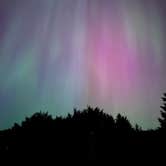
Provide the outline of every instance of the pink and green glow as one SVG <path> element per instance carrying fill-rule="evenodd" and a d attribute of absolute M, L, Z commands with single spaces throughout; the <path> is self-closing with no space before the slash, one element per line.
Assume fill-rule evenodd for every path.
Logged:
<path fill-rule="evenodd" d="M 152 128 L 157 126 L 157 119 L 159 115 L 160 97 L 166 88 L 166 54 L 165 40 L 166 34 L 166 24 L 165 20 L 166 12 L 166 3 L 162 0 L 152 0 L 148 1 L 142 0 L 7 0 L 1 0 L 0 5 L 0 111 L 0 128 L 10 127 L 16 121 L 21 121 L 24 117 L 41 110 L 46 111 L 54 115 L 65 115 L 75 107 L 82 109 L 88 105 L 101 107 L 106 112 L 113 114 L 122 113 L 126 114 L 133 123 L 138 123 L 145 128 Z"/>

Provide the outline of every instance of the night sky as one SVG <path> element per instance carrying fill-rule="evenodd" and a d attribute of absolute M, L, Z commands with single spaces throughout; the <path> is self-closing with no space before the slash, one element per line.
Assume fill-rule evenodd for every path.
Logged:
<path fill-rule="evenodd" d="M 21 122 L 25 116 L 29 116 L 38 111 L 47 111 L 54 116 L 59 115 L 65 115 L 73 110 L 74 107 L 81 109 L 89 105 L 102 107 L 105 112 L 115 115 L 121 113 L 128 116 L 132 123 L 137 123 L 144 128 L 155 128 L 158 124 L 157 119 L 160 114 L 161 96 L 166 90 L 166 6 L 165 0 L 0 0 L 0 129 L 11 127 L 14 122 Z"/>

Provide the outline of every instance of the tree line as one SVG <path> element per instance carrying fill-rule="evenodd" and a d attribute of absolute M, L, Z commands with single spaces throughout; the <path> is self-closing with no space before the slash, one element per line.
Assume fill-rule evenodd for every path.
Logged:
<path fill-rule="evenodd" d="M 101 109 L 97 107 L 93 108 L 89 106 L 83 110 L 74 109 L 73 113 L 69 114 L 65 117 L 61 117 L 61 116 L 54 118 L 46 112 L 39 112 L 34 114 L 30 117 L 26 117 L 24 121 L 20 124 L 15 123 L 10 129 L 0 131 L 0 151 L 1 157 L 7 158 L 9 159 L 13 157 L 16 159 L 19 156 L 26 161 L 31 161 L 35 159 L 39 162 L 50 161 L 50 162 L 61 161 L 61 162 L 65 159 L 67 161 L 85 161 L 89 162 L 100 161 L 118 161 L 117 158 L 126 159 L 130 160 L 130 158 L 143 158 L 149 156 L 153 157 L 162 156 L 161 149 L 166 146 L 165 140 L 166 136 L 166 93 L 163 94 L 162 100 L 163 104 L 161 107 L 161 115 L 159 118 L 160 126 L 154 130 L 144 130 L 138 125 L 133 126 L 125 115 L 118 114 L 115 119 L 112 115 L 106 113 Z"/>

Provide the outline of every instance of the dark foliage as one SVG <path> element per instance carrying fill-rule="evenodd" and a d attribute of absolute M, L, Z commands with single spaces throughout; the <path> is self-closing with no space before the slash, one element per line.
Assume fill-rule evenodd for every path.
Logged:
<path fill-rule="evenodd" d="M 165 92 L 163 98 L 162 96 L 163 105 L 161 107 L 162 110 L 160 111 L 161 115 L 161 118 L 158 119 L 160 123 L 160 129 L 162 129 L 166 130 L 166 94 Z"/>
<path fill-rule="evenodd" d="M 157 159 L 164 155 L 161 153 L 160 147 L 164 148 L 166 144 L 164 138 L 166 126 L 166 94 L 164 94 L 163 100 L 164 104 L 162 107 L 161 118 L 159 118 L 160 128 L 155 130 L 150 130 L 144 131 L 137 124 L 134 128 L 126 117 L 119 114 L 115 118 L 111 115 L 105 113 L 97 107 L 93 108 L 89 106 L 82 111 L 75 109 L 74 110 L 73 114 L 69 114 L 65 117 L 56 117 L 55 119 L 47 113 L 40 112 L 26 118 L 20 125 L 15 123 L 11 129 L 0 131 L 0 152 L 3 159 L 7 158 L 6 162 L 10 161 L 14 162 L 14 160 L 18 163 L 19 161 L 30 162 L 38 161 L 37 165 L 46 162 L 48 166 L 50 162 L 55 164 L 59 162 L 77 163 L 78 161 L 83 163 L 104 162 L 119 162 L 132 161 L 131 158 L 140 161 L 138 160 L 146 159 L 151 160 L 152 158 Z"/>

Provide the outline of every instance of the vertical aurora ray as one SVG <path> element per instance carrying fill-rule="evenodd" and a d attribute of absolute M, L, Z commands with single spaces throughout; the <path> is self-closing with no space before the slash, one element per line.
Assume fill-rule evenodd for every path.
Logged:
<path fill-rule="evenodd" d="M 133 122 L 137 122 L 146 128 L 155 127 L 157 124 L 157 118 L 159 115 L 160 96 L 165 91 L 166 85 L 166 78 L 165 74 L 166 68 L 165 44 L 166 24 L 165 20 L 166 12 L 166 3 L 162 0 L 153 0 L 149 1 L 139 0 L 47 0 L 2 0 L 0 3 L 0 128 L 10 127 L 13 122 L 22 120 L 26 116 L 40 110 L 47 110 L 54 115 L 64 115 L 68 112 L 72 111 L 73 107 L 83 108 L 89 105 L 102 107 L 107 112 L 115 114 L 119 112 L 125 113 Z"/>

